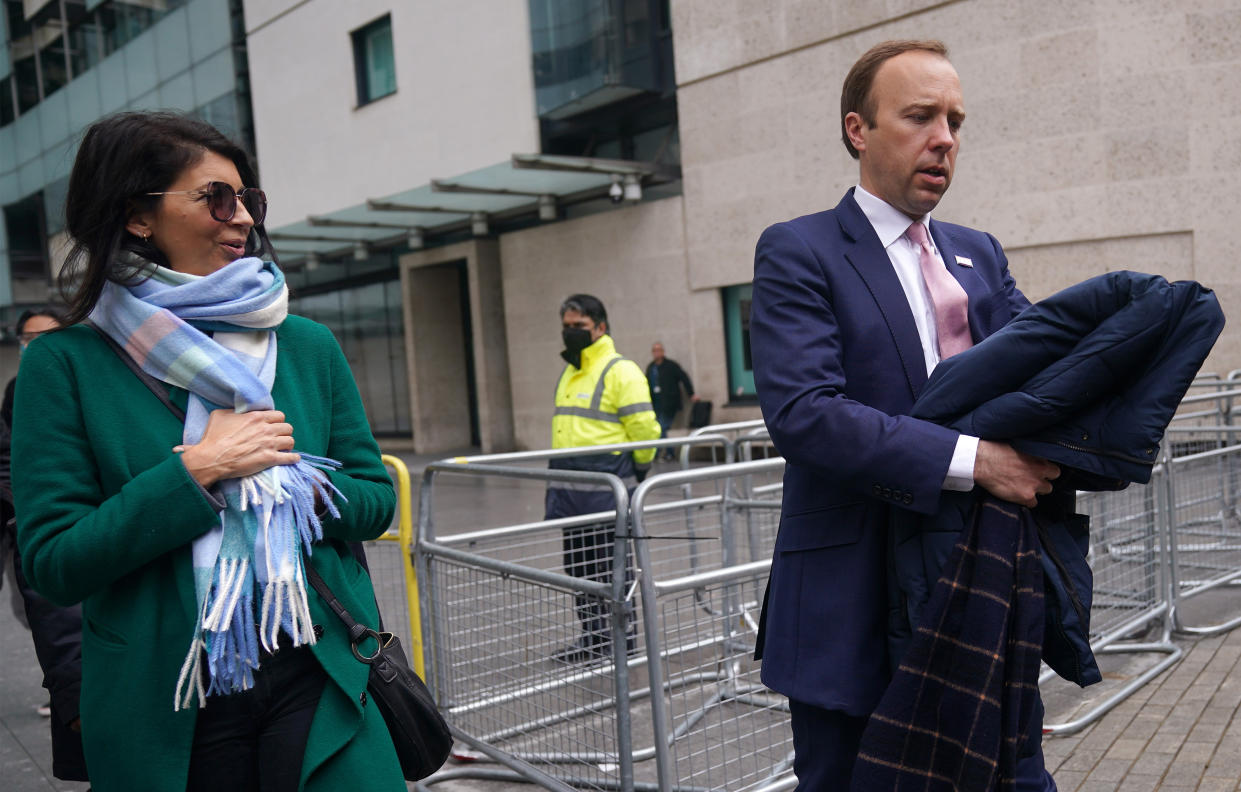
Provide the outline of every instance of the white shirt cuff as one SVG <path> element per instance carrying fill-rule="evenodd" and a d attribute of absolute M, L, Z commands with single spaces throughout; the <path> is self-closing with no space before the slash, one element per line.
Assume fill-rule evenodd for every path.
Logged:
<path fill-rule="evenodd" d="M 974 488 L 973 473 L 978 446 L 979 438 L 962 434 L 958 439 L 943 486 L 943 490 L 968 492 Z"/>

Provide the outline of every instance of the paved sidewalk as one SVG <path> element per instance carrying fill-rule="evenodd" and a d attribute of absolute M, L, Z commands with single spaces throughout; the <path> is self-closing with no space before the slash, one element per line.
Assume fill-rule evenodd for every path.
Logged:
<path fill-rule="evenodd" d="M 1049 738 L 1044 744 L 1049 766 L 1062 792 L 1147 792 L 1154 789 L 1163 792 L 1221 792 L 1241 789 L 1241 720 L 1237 716 L 1241 701 L 1241 629 L 1222 636 L 1175 642 L 1187 649 L 1179 663 L 1155 678 L 1093 725 L 1073 736 Z"/>

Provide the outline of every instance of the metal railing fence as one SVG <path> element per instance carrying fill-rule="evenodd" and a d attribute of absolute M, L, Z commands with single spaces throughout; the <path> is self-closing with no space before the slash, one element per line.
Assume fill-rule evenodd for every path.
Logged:
<path fill-rule="evenodd" d="M 639 682 L 641 669 L 668 657 L 697 657 L 713 645 L 696 637 L 692 646 L 671 645 L 659 628 L 652 632 L 646 591 L 653 580 L 682 580 L 727 573 L 746 564 L 768 565 L 778 522 L 779 498 L 753 502 L 737 477 L 777 474 L 783 460 L 664 474 L 647 480 L 642 515 L 630 518 L 628 494 L 620 480 L 608 474 L 499 465 L 494 455 L 484 462 L 436 462 L 424 470 L 415 556 L 424 613 L 428 681 L 459 741 L 506 765 L 517 778 L 584 789 L 689 789 L 697 786 L 659 786 L 657 753 L 675 737 L 652 712 L 664 698 Z M 531 520 L 440 537 L 433 514 L 436 486 L 446 478 L 520 479 L 548 484 L 590 484 L 610 486 L 615 510 L 568 518 Z M 740 618 L 732 603 L 741 595 L 750 614 L 745 622 L 751 634 L 766 577 L 750 571 L 748 577 L 722 589 L 717 582 L 690 587 L 684 594 L 683 615 L 704 621 L 703 629 Z M 567 532 L 607 523 L 614 541 L 608 574 L 597 579 L 566 574 Z M 558 657 L 582 637 L 582 609 L 606 615 L 610 625 L 606 654 L 567 662 Z M 668 443 L 716 447 L 725 455 L 720 439 L 702 435 Z M 425 782 L 471 774 L 467 768 L 454 768 Z M 742 642 L 714 640 L 734 653 Z M 738 519 L 745 511 L 762 511 L 758 519 Z M 773 696 L 769 701 L 779 712 L 784 703 Z M 773 729 L 785 719 L 775 714 Z"/>
<path fill-rule="evenodd" d="M 1153 469 L 1151 482 L 1112 492 L 1079 493 L 1077 511 L 1090 517 L 1090 546 L 1088 559 L 1094 577 L 1093 598 L 1090 615 L 1090 645 L 1095 654 L 1152 653 L 1161 656 L 1068 723 L 1044 723 L 1044 734 L 1071 735 L 1090 725 L 1179 660 L 1184 651 L 1171 640 L 1171 591 L 1168 567 L 1167 514 L 1168 469 L 1166 461 Z M 1045 666 L 1039 682 L 1044 685 L 1056 675 Z M 1151 640 L 1132 637 L 1154 630 L 1158 636 Z"/>
<path fill-rule="evenodd" d="M 669 568 L 639 577 L 648 658 L 655 757 L 660 790 L 702 789 L 755 790 L 786 783 L 791 775 L 792 738 L 785 699 L 766 689 L 759 679 L 759 663 L 753 660 L 759 618 L 779 516 L 779 500 L 758 501 L 728 485 L 718 510 L 722 535 L 738 535 L 744 520 L 746 533 L 758 526 L 758 543 L 765 551 L 762 558 L 726 564 L 715 570 L 680 574 Z M 646 505 L 658 491 L 712 479 L 746 479 L 783 470 L 783 459 L 772 459 L 662 475 L 641 484 L 633 495 L 632 513 L 637 565 L 652 570 L 652 508 Z"/>

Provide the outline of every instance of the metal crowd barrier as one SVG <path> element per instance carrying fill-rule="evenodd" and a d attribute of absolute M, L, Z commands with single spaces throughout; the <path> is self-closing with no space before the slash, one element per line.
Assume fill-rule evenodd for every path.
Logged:
<path fill-rule="evenodd" d="M 1223 587 L 1235 585 L 1241 578 L 1241 514 L 1238 510 L 1238 478 L 1241 474 L 1241 445 L 1232 444 L 1171 460 L 1172 475 L 1169 479 L 1170 521 L 1173 528 L 1170 548 L 1173 603 L 1171 622 L 1175 631 L 1196 635 L 1213 635 L 1241 626 L 1241 614 L 1212 624 L 1193 624 L 1186 616 L 1184 605 L 1186 601 Z"/>
<path fill-rule="evenodd" d="M 765 577 L 746 565 L 769 565 L 779 513 L 779 497 L 757 501 L 739 484 L 742 476 L 767 488 L 784 464 L 779 460 L 653 476 L 640 486 L 644 511 L 630 519 L 629 494 L 619 479 L 611 475 L 518 466 L 514 463 L 545 460 L 562 452 L 535 452 L 440 462 L 428 466 L 423 477 L 415 555 L 428 651 L 427 679 L 460 743 L 505 766 L 505 770 L 460 766 L 444 770 L 422 783 L 428 785 L 458 777 L 518 778 L 552 789 L 688 790 L 706 787 L 660 784 L 658 753 L 680 736 L 653 712 L 663 699 L 641 684 L 641 670 L 665 657 L 699 658 L 713 646 L 740 646 L 743 638 L 673 645 L 649 622 L 652 612 L 646 603 L 652 582 L 680 581 L 687 604 L 681 617 L 703 621 L 702 629 L 715 634 L 713 625 L 742 619 L 733 602 L 744 604 L 750 649 Z M 441 536 L 434 519 L 436 490 L 442 480 L 454 478 L 608 486 L 616 508 L 610 511 L 553 520 L 535 520 Z M 614 533 L 610 568 L 603 580 L 565 574 L 566 533 L 603 523 Z M 581 636 L 580 612 L 584 606 L 606 614 L 612 636 L 628 636 L 610 643 L 609 655 L 584 664 L 556 661 L 557 652 Z M 660 445 L 713 447 L 724 456 L 731 454 L 729 441 L 716 435 L 664 440 Z M 747 568 L 732 582 L 715 578 L 738 568 Z M 646 442 L 608 448 L 650 447 Z"/>
<path fill-rule="evenodd" d="M 759 679 L 759 665 L 753 658 L 758 620 L 779 518 L 780 499 L 757 501 L 727 485 L 711 512 L 711 522 L 723 537 L 740 533 L 739 515 L 746 515 L 746 532 L 754 531 L 762 548 L 761 559 L 724 558 L 717 570 L 691 572 L 683 561 L 680 569 L 653 562 L 654 535 L 667 527 L 659 517 L 660 507 L 647 505 L 659 491 L 710 480 L 765 477 L 782 472 L 783 459 L 771 459 L 662 475 L 642 483 L 634 493 L 632 507 L 633 529 L 638 568 L 658 571 L 640 576 L 641 605 L 647 650 L 653 741 L 659 790 L 767 790 L 792 788 L 792 739 L 786 699 L 768 690 Z"/>
<path fill-rule="evenodd" d="M 1171 625 L 1176 632 L 1193 635 L 1214 635 L 1241 626 L 1241 613 L 1205 624 L 1189 616 L 1184 604 L 1193 598 L 1241 583 L 1241 518 L 1238 508 L 1238 468 L 1241 464 L 1241 426 L 1235 425 L 1233 414 L 1241 389 L 1241 371 L 1235 369 L 1205 392 L 1192 394 L 1182 401 L 1182 412 L 1189 420 L 1178 420 L 1169 427 L 1169 438 L 1173 451 L 1169 489 L 1170 568 L 1172 592 Z M 1195 386 L 1210 381 L 1199 377 Z"/>
<path fill-rule="evenodd" d="M 392 475 L 397 498 L 397 508 L 392 527 L 383 535 L 364 544 L 372 581 L 385 629 L 397 635 L 406 649 L 412 666 L 417 673 L 425 678 L 420 611 L 412 551 L 414 537 L 411 484 L 408 469 L 400 458 L 384 454 L 382 459 Z"/>
<path fill-rule="evenodd" d="M 1070 722 L 1044 724 L 1044 734 L 1069 735 L 1093 723 L 1180 659 L 1184 651 L 1171 641 L 1171 589 L 1167 535 L 1167 487 L 1168 469 L 1166 461 L 1153 469 L 1151 481 L 1145 485 L 1132 485 L 1122 491 L 1079 493 L 1077 511 L 1091 517 L 1089 561 L 1094 578 L 1090 643 L 1095 655 L 1125 653 L 1155 653 L 1163 656 Z M 1131 637 L 1152 630 L 1158 635 L 1149 641 Z M 1056 676 L 1045 667 L 1039 681 L 1043 684 Z"/>
<path fill-rule="evenodd" d="M 1238 507 L 1241 466 L 1241 427 L 1232 425 L 1233 405 L 1241 393 L 1241 371 L 1234 371 L 1224 378 L 1209 374 L 1196 379 L 1167 430 L 1160 460 L 1148 485 L 1134 485 L 1119 492 L 1079 494 L 1078 510 L 1091 516 L 1091 547 L 1089 559 L 1094 576 L 1094 601 L 1091 613 L 1091 645 L 1097 654 L 1152 652 L 1164 655 L 1070 723 L 1044 725 L 1048 734 L 1071 734 L 1089 725 L 1181 658 L 1183 650 L 1171 641 L 1173 634 L 1214 635 L 1241 626 L 1241 613 L 1207 624 L 1193 624 L 1186 614 L 1186 601 L 1241 582 L 1241 512 Z M 1132 637 L 1147 632 L 1156 636 L 1148 641 Z M 1054 676 L 1045 669 L 1040 682 Z"/>
<path fill-rule="evenodd" d="M 711 464 L 731 463 L 738 460 L 737 443 L 741 438 L 746 437 L 755 432 L 766 433 L 765 423 L 761 418 L 743 421 L 714 424 L 691 430 L 688 437 L 692 438 L 705 435 L 725 437 L 729 442 L 725 449 L 725 455 L 721 458 L 711 457 Z M 687 469 L 691 466 L 687 448 L 678 455 L 683 469 Z"/>

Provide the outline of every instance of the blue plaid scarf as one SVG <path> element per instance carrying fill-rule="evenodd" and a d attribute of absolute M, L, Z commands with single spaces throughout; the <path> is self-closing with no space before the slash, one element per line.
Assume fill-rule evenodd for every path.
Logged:
<path fill-rule="evenodd" d="M 197 602 L 197 622 L 174 694 L 174 710 L 190 707 L 196 694 L 201 707 L 208 696 L 242 691 L 253 687 L 253 671 L 259 667 L 259 645 L 273 652 L 282 630 L 296 646 L 315 643 L 302 561 L 323 532 L 315 510 L 316 495 L 333 517 L 340 517 L 332 496 L 341 496 L 322 470 L 341 466 L 334 460 L 303 454 L 296 465 L 278 465 L 244 478 L 224 480 L 217 486 L 226 503 L 219 524 L 192 542 L 193 570 Z M 149 278 L 124 285 L 107 282 L 90 318 L 129 353 L 142 369 L 157 379 L 189 392 L 182 443 L 195 444 L 202 438 L 210 411 L 226 407 L 240 412 L 274 409 L 271 391 L 275 376 L 277 345 L 275 329 L 287 316 L 287 290 L 282 272 L 272 263 L 244 257 L 206 276 L 194 276 L 155 266 Z M 202 661 L 206 657 L 209 682 L 204 688 Z"/>

